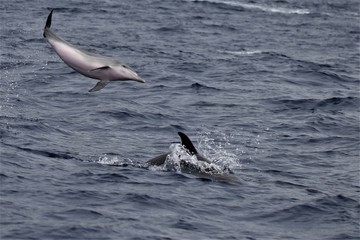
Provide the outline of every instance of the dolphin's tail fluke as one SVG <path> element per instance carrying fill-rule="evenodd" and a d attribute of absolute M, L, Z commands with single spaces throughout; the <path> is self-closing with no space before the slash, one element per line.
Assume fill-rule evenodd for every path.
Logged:
<path fill-rule="evenodd" d="M 46 34 L 48 29 L 50 29 L 51 25 L 52 17 L 53 10 L 51 10 L 51 11 L 47 18 L 46 24 L 44 28 L 43 36 L 46 38 Z"/>

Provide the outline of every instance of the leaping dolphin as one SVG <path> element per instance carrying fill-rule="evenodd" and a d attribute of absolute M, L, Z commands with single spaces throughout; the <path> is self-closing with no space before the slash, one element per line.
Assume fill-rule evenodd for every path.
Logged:
<path fill-rule="evenodd" d="M 132 80 L 144 83 L 145 81 L 132 69 L 128 66 L 116 60 L 109 57 L 103 56 L 82 50 L 79 49 L 63 39 L 50 30 L 53 9 L 48 16 L 44 30 L 43 35 L 51 45 L 60 58 L 70 67 L 81 74 L 90 78 L 101 80 L 88 92 L 93 92 L 98 91 L 105 87 L 110 81 L 119 81 Z"/>
<path fill-rule="evenodd" d="M 191 141 L 188 136 L 181 132 L 177 132 L 181 139 L 181 143 L 184 148 L 191 156 L 195 155 L 198 161 L 202 161 L 207 163 L 210 165 L 205 169 L 203 169 L 199 166 L 190 162 L 185 161 L 181 160 L 180 165 L 181 171 L 184 173 L 189 173 L 196 176 L 207 179 L 230 182 L 235 182 L 239 183 L 239 180 L 232 174 L 225 172 L 219 172 L 215 169 L 210 166 L 211 161 L 206 158 L 200 154 L 198 152 Z M 159 166 L 164 164 L 170 152 L 168 152 L 153 158 L 147 161 L 146 164 L 151 165 Z"/>

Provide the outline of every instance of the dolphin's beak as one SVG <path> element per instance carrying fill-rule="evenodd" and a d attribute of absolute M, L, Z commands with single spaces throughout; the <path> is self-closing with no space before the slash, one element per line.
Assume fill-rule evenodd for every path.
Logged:
<path fill-rule="evenodd" d="M 137 79 L 138 82 L 145 83 L 145 80 L 141 78 Z"/>
<path fill-rule="evenodd" d="M 132 79 L 134 80 L 141 83 L 145 83 L 145 80 L 140 77 L 141 76 L 135 75 L 137 76 Z"/>
<path fill-rule="evenodd" d="M 131 69 L 127 69 L 129 74 L 131 75 L 131 78 L 130 79 L 134 80 L 141 83 L 145 83 L 145 80 L 140 77 L 135 71 Z"/>

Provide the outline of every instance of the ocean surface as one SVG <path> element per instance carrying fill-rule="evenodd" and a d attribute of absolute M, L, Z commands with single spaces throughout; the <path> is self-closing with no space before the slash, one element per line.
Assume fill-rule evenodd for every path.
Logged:
<path fill-rule="evenodd" d="M 184 0 L 88 1 L 2 0 L 0 6 L 1 33 L 0 38 L 0 239 L 161 239 L 165 240 L 220 239 L 360 239 L 360 182 L 359 174 L 360 128 L 359 124 L 360 104 L 360 8 L 358 0 L 276 0 Z M 116 58 L 131 66 L 147 81 L 143 84 L 131 81 L 112 82 L 99 92 L 88 93 L 97 82 L 75 72 L 64 63 L 42 36 L 46 19 L 51 9 L 55 9 L 51 29 L 57 34 L 80 48 Z M 176 154 L 180 142 L 179 131 L 188 135 L 200 152 L 212 161 L 212 166 L 223 169 L 238 181 L 225 181 L 183 173 L 180 168 L 148 167 L 146 161 L 165 152 Z"/>

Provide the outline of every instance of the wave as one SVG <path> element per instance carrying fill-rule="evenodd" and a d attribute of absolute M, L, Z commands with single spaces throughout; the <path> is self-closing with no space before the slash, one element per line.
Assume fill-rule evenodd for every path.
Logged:
<path fill-rule="evenodd" d="M 250 50 L 241 50 L 239 51 L 219 51 L 219 52 L 232 55 L 241 56 L 251 56 L 256 54 L 260 54 L 264 53 L 264 51 L 258 50 L 248 51 Z"/>
<path fill-rule="evenodd" d="M 274 50 L 264 50 L 258 49 L 252 50 L 242 49 L 237 51 L 227 50 L 216 50 L 220 53 L 242 57 L 249 57 L 256 56 L 262 61 L 269 61 L 273 62 L 278 61 L 280 65 L 285 63 L 284 72 L 302 74 L 306 75 L 309 80 L 313 79 L 318 77 L 322 79 L 328 79 L 338 83 L 339 85 L 345 85 L 342 83 L 353 83 L 357 84 L 358 80 L 353 73 L 343 69 L 334 63 L 330 63 L 320 62 L 304 58 L 297 58 L 296 56 L 290 55 Z M 325 84 L 330 81 L 320 81 L 321 84 Z M 288 81 L 296 84 L 298 84 L 302 82 L 293 82 L 290 80 Z M 301 83 L 309 84 L 309 82 L 304 81 Z M 310 84 L 319 84 L 318 82 L 313 82 Z M 309 79 L 308 75 L 313 76 Z"/>
<path fill-rule="evenodd" d="M 246 9 L 263 11 L 266 12 L 272 13 L 291 14 L 302 14 L 300 15 L 310 14 L 310 11 L 307 9 L 300 9 L 296 8 L 296 9 L 280 7 L 276 7 L 261 5 L 260 4 L 246 3 L 223 0 L 192 0 L 192 2 L 202 2 L 214 4 L 220 4 L 229 6 L 234 7 L 238 7 Z"/>
<path fill-rule="evenodd" d="M 214 87 L 208 86 L 203 83 L 200 83 L 196 82 L 192 84 L 191 83 L 191 88 L 199 92 L 199 91 L 203 90 L 208 91 L 220 91 L 220 89 Z"/>
<path fill-rule="evenodd" d="M 76 208 L 53 214 L 55 215 L 59 217 L 61 217 L 60 216 L 65 218 L 74 216 L 87 218 L 88 219 L 95 219 L 101 216 L 103 216 L 103 214 L 99 212 L 92 209 L 79 208 Z M 86 195 L 89 197 L 94 192 L 89 192 L 89 195 Z"/>
<path fill-rule="evenodd" d="M 274 100 L 273 103 L 277 105 L 282 105 L 285 109 L 292 110 L 309 110 L 313 112 L 317 110 L 330 111 L 340 111 L 349 110 L 351 111 L 359 108 L 359 98 L 350 96 L 348 97 L 334 97 L 322 99 L 288 99 Z"/>
<path fill-rule="evenodd" d="M 16 149 L 20 150 L 33 154 L 46 157 L 48 158 L 59 159 L 67 159 L 65 160 L 74 159 L 78 159 L 79 161 L 79 158 L 75 156 L 68 152 L 62 152 L 43 150 L 35 149 L 24 147 L 17 146 L 3 143 L 3 144 L 7 146 L 16 148 Z"/>
<path fill-rule="evenodd" d="M 352 198 L 341 195 L 335 196 L 327 196 L 320 198 L 316 200 L 305 203 L 300 203 L 293 206 L 261 215 L 261 218 L 266 219 L 270 219 L 275 222 L 297 222 L 302 221 L 306 222 L 315 219 L 319 219 L 326 218 L 333 219 L 330 221 L 338 221 L 342 222 L 344 218 L 345 219 L 351 219 L 352 213 L 347 209 L 354 209 L 355 211 L 360 209 L 360 206 L 358 202 Z"/>

